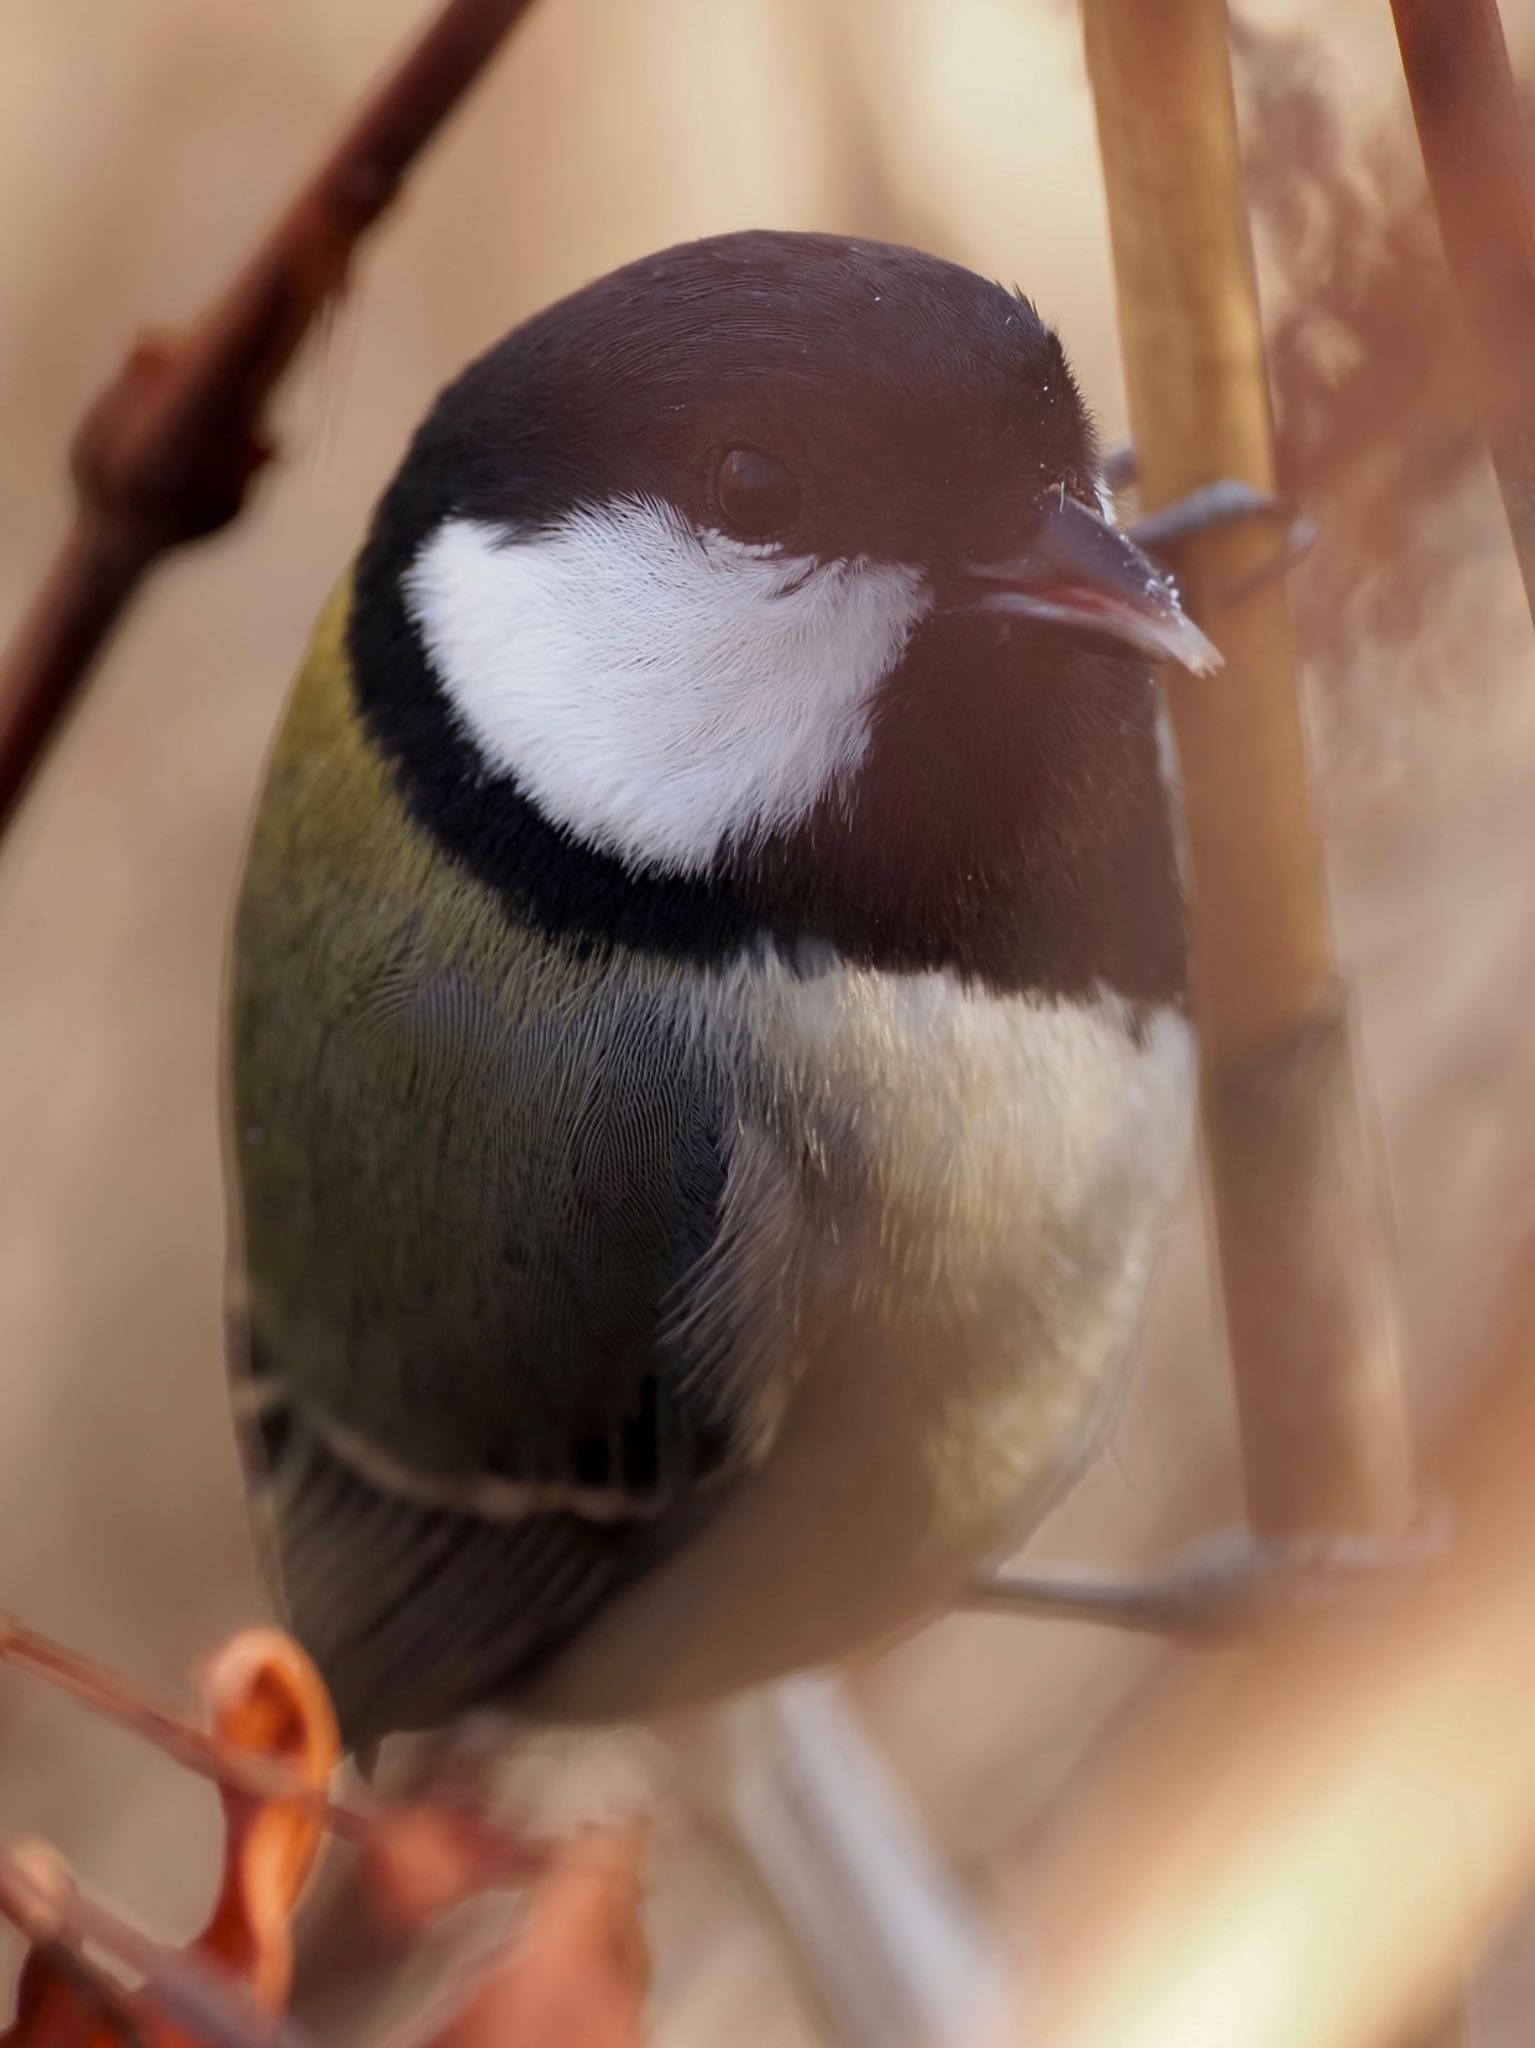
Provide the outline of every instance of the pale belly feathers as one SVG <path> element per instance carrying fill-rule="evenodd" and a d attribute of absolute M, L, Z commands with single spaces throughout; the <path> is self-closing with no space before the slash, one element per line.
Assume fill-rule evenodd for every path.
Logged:
<path fill-rule="evenodd" d="M 1061 1001 L 987 995 L 941 974 L 887 975 L 836 967 L 806 978 L 757 962 L 709 1017 L 733 1016 L 771 1082 L 759 1126 L 742 1125 L 713 1272 L 693 1313 L 732 1325 L 739 1367 L 757 1390 L 767 1455 L 718 1507 L 708 1533 L 604 1610 L 532 1688 L 532 1704 L 574 1715 L 678 1706 L 887 1639 L 944 1609 L 976 1566 L 1021 1540 L 1098 1448 L 1124 1382 L 1151 1267 L 1186 1165 L 1194 1078 L 1194 1040 L 1185 1018 L 1169 1008 L 1143 1014 L 1137 1029 L 1119 998 Z"/>

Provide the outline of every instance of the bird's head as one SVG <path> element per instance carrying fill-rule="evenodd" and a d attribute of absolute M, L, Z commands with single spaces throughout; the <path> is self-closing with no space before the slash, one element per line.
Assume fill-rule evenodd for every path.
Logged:
<path fill-rule="evenodd" d="M 417 811 L 477 871 L 589 935 L 638 917 L 642 936 L 704 952 L 761 926 L 919 965 L 945 959 L 985 925 L 988 896 L 1017 896 L 1033 870 L 1056 922 L 1091 893 L 1103 849 L 1157 837 L 1166 797 L 1158 779 L 1152 663 L 1164 656 L 1201 671 L 1217 659 L 1164 578 L 1107 515 L 1094 434 L 1058 339 L 1021 295 L 917 251 L 826 236 L 746 232 L 681 247 L 632 264 L 538 315 L 470 367 L 435 405 L 382 504 L 357 574 L 350 644 L 362 708 Z M 1051 947 L 1015 904 L 1007 943 Z"/>

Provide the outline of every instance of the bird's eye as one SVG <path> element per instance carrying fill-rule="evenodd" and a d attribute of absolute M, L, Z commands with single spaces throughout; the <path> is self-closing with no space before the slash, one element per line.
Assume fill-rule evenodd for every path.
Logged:
<path fill-rule="evenodd" d="M 774 458 L 745 447 L 729 450 L 721 461 L 716 481 L 716 497 L 725 520 L 736 532 L 756 540 L 778 535 L 793 523 L 800 509 L 801 495 L 798 483 L 790 471 Z"/>

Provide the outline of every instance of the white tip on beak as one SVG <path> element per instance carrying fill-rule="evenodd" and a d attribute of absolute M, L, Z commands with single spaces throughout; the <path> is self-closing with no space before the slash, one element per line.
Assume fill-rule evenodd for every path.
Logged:
<path fill-rule="evenodd" d="M 1076 501 L 1065 497 L 1047 513 L 1027 555 L 1012 561 L 968 564 L 967 575 L 983 587 L 967 607 L 1036 619 L 1079 631 L 1102 633 L 1160 659 L 1170 659 L 1195 675 L 1208 675 L 1224 665 L 1220 652 L 1183 609 L 1175 585 L 1124 533 Z"/>

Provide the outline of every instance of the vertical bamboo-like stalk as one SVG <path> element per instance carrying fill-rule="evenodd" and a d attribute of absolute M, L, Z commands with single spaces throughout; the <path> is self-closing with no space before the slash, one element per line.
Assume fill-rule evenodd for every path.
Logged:
<path fill-rule="evenodd" d="M 1179 566 L 1187 600 L 1226 656 L 1226 670 L 1207 679 L 1170 675 L 1167 685 L 1184 772 L 1193 862 L 1196 997 L 1203 1037 L 1205 1139 L 1251 1510 L 1257 1526 L 1275 1533 L 1342 1521 L 1390 1531 L 1409 1511 L 1410 1470 L 1400 1388 L 1387 1230 L 1357 1085 L 1347 1005 L 1335 972 L 1320 843 L 1309 797 L 1296 658 L 1284 591 L 1276 581 L 1233 599 L 1272 547 L 1272 534 L 1240 525 L 1191 542 Z M 1086 40 L 1106 182 L 1132 425 L 1148 510 L 1225 476 L 1267 492 L 1274 486 L 1273 442 L 1254 269 L 1240 176 L 1225 0 L 1084 0 Z"/>
<path fill-rule="evenodd" d="M 1226 654 L 1224 675 L 1168 677 L 1189 811 L 1197 1010 L 1203 1043 L 1203 1122 L 1250 1513 L 1258 1529 L 1279 1534 L 1341 1522 L 1397 1533 L 1412 1512 L 1412 1471 L 1399 1371 L 1391 1248 L 1355 1068 L 1348 1003 L 1334 966 L 1322 852 L 1309 792 L 1298 664 L 1282 585 L 1270 581 L 1231 601 L 1261 565 L 1272 537 L 1240 526 L 1192 542 L 1180 569 L 1190 606 Z M 1273 438 L 1255 267 L 1242 196 L 1226 0 L 1083 0 L 1141 490 L 1150 511 L 1221 477 L 1273 488 Z M 1450 2048 L 1462 2035 L 1450 2014 L 1423 2048 Z"/>
<path fill-rule="evenodd" d="M 1193 866 L 1196 999 L 1202 1033 L 1205 1144 L 1251 1516 L 1258 1529 L 1277 1534 L 1345 1522 L 1391 1534 L 1410 1516 L 1412 1473 L 1398 1365 L 1395 1293 L 1385 1214 L 1358 1084 L 1347 1002 L 1335 970 L 1320 840 L 1309 797 L 1297 660 L 1283 588 L 1273 580 L 1234 600 L 1273 542 L 1260 529 L 1236 527 L 1192 542 L 1179 566 L 1189 604 L 1226 655 L 1227 669 L 1213 678 L 1167 678 L 1185 780 Z M 1266 491 L 1274 486 L 1273 439 L 1254 266 L 1241 185 L 1226 0 L 1084 0 L 1086 41 L 1106 184 L 1132 426 L 1144 499 L 1152 511 L 1224 476 Z M 1460 2037 L 1454 2017 L 1433 2033 L 1439 2048 Z"/>
<path fill-rule="evenodd" d="M 1444 248 L 1461 299 L 1472 358 L 1478 366 L 1488 438 L 1532 615 L 1535 607 L 1535 177 L 1497 0 L 1392 0 L 1393 17 Z"/>

